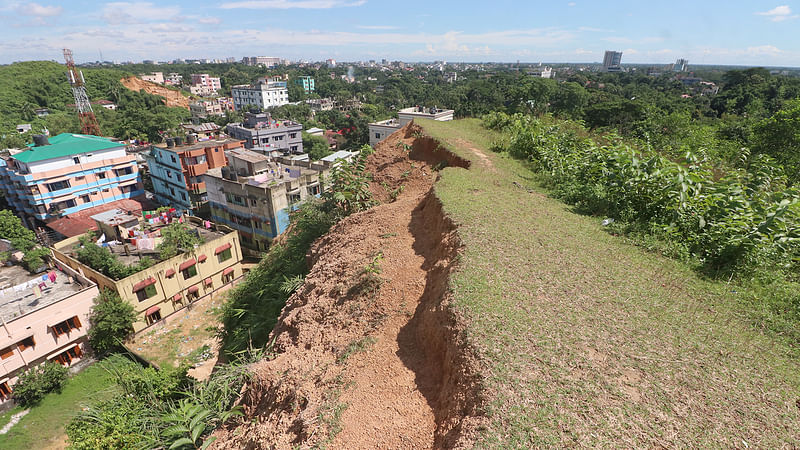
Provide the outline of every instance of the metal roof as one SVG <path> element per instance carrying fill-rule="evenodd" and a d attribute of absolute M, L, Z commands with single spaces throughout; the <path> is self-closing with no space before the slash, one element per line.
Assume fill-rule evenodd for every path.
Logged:
<path fill-rule="evenodd" d="M 86 135 L 67 133 L 63 133 L 56 136 L 49 138 L 50 145 L 36 147 L 30 146 L 30 149 L 13 155 L 11 157 L 21 162 L 28 163 L 91 152 L 119 147 L 124 147 L 124 144 L 112 141 L 108 138 L 101 137 L 90 135 Z"/>

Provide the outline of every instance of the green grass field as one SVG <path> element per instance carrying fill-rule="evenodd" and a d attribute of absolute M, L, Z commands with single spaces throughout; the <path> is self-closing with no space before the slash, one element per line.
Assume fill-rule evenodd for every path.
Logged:
<path fill-rule="evenodd" d="M 43 449 L 53 447 L 58 448 L 66 438 L 64 427 L 71 418 L 81 410 L 81 405 L 91 400 L 97 400 L 114 383 L 107 371 L 102 368 L 98 364 L 94 364 L 69 379 L 61 394 L 53 393 L 49 394 L 15 425 L 11 429 L 8 433 L 0 436 L 0 449 L 9 450 L 19 449 L 24 450 Z M 20 412 L 24 408 L 16 407 L 0 416 L 0 428 L 6 425 L 13 414 Z"/>
<path fill-rule="evenodd" d="M 418 121 L 425 131 L 452 151 L 474 162 L 470 170 L 447 168 L 434 188 L 448 215 L 460 226 L 459 233 L 465 245 L 460 268 L 451 279 L 455 305 L 466 317 L 468 341 L 477 349 L 483 368 L 489 424 L 476 446 L 526 448 L 547 446 L 638 447 L 791 447 L 800 445 L 800 375 L 795 353 L 782 340 L 759 332 L 736 290 L 725 283 L 704 280 L 680 263 L 646 251 L 604 231 L 599 218 L 575 214 L 567 206 L 547 196 L 525 164 L 487 150 L 498 136 L 482 128 L 477 119 L 451 122 Z"/>

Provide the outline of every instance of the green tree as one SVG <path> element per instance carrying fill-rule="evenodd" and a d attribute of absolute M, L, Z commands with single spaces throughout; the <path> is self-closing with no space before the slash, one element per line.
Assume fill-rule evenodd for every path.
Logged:
<path fill-rule="evenodd" d="M 56 392 L 60 393 L 67 380 L 68 369 L 62 365 L 48 361 L 38 366 L 30 368 L 20 375 L 18 381 L 14 386 L 13 395 L 15 401 L 24 407 L 35 405 L 47 394 L 51 392 Z"/>
<path fill-rule="evenodd" d="M 753 151 L 769 155 L 784 166 L 785 172 L 792 182 L 800 182 L 800 99 L 786 103 L 785 107 L 770 117 L 759 122 L 753 129 Z"/>
<path fill-rule="evenodd" d="M 203 242 L 199 235 L 190 228 L 182 223 L 174 222 L 173 223 L 161 229 L 162 241 L 158 248 L 161 259 L 167 259 L 178 254 L 179 251 L 193 249 L 195 244 L 199 244 Z"/>
<path fill-rule="evenodd" d="M 117 293 L 109 289 L 105 289 L 95 298 L 90 317 L 91 328 L 88 330 L 89 342 L 96 353 L 101 355 L 119 349 L 123 341 L 132 331 L 132 325 L 136 317 L 133 305 L 122 300 Z"/>
<path fill-rule="evenodd" d="M 322 136 L 311 135 L 303 131 L 302 133 L 303 147 L 304 151 L 309 154 L 309 157 L 313 160 L 319 160 L 324 157 L 329 155 L 332 153 L 329 148 L 327 139 Z"/>
<path fill-rule="evenodd" d="M 24 227 L 20 218 L 9 210 L 0 210 L 0 238 L 9 240 L 16 249 L 24 251 L 30 250 L 35 244 L 35 236 L 34 232 Z"/>

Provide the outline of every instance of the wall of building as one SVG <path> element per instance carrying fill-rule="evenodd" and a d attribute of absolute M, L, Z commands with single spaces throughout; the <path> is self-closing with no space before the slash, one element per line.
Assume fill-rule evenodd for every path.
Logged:
<path fill-rule="evenodd" d="M 68 349 L 78 346 L 83 354 L 86 350 L 87 331 L 90 326 L 89 317 L 93 302 L 99 293 L 98 287 L 70 269 L 64 270 L 86 287 L 68 297 L 4 323 L 0 329 L 0 349 L 14 348 L 11 356 L 0 360 L 0 384 L 6 383 L 13 389 L 19 374 L 27 368 L 52 359 Z M 64 334 L 58 335 L 52 330 L 51 326 L 73 317 L 77 317 L 81 326 Z M 15 345 L 27 337 L 33 337 L 35 345 L 23 350 Z M 73 360 L 74 365 L 80 358 Z"/>
<path fill-rule="evenodd" d="M 390 135 L 396 131 L 400 129 L 400 126 L 384 125 L 380 123 L 371 123 L 368 125 L 369 133 L 369 144 L 373 147 L 385 139 Z"/>
<path fill-rule="evenodd" d="M 236 230 L 220 225 L 214 225 L 217 229 L 228 231 L 225 235 L 200 245 L 191 252 L 178 255 L 119 281 L 115 281 L 82 264 L 60 250 L 68 247 L 59 243 L 53 253 L 58 260 L 79 272 L 86 274 L 87 278 L 96 278 L 101 288 L 108 287 L 118 293 L 121 298 L 134 306 L 138 319 L 134 324 L 134 330 L 138 332 L 150 325 L 145 316 L 145 312 L 151 307 L 158 306 L 161 318 L 165 317 L 186 306 L 190 301 L 190 289 L 197 286 L 198 296 L 202 296 L 226 284 L 226 278 L 234 279 L 242 275 L 240 239 Z M 153 278 L 156 291 L 152 297 L 140 301 L 133 289 L 138 283 Z M 197 275 L 186 279 L 179 270 L 180 265 L 192 259 L 196 260 Z M 215 250 L 227 244 L 231 245 L 231 258 L 222 262 Z M 199 224 L 203 221 L 198 218 L 188 218 L 194 223 Z M 226 277 L 222 273 L 227 269 L 233 269 Z M 175 270 L 174 276 L 167 276 L 168 270 Z M 205 285 L 205 279 L 211 279 L 211 285 Z M 180 301 L 173 300 L 176 295 L 181 295 Z M 201 255 L 206 256 L 205 261 L 200 263 Z"/>

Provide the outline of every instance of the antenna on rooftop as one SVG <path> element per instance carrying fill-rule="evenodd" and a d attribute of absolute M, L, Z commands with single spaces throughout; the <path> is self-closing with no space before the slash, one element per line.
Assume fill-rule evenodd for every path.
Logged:
<path fill-rule="evenodd" d="M 101 136 L 99 125 L 90 103 L 88 96 L 85 89 L 85 83 L 82 71 L 78 71 L 75 67 L 71 49 L 63 49 L 63 52 L 68 70 L 67 76 L 71 86 L 81 124 L 82 134 L 90 135 Z"/>

